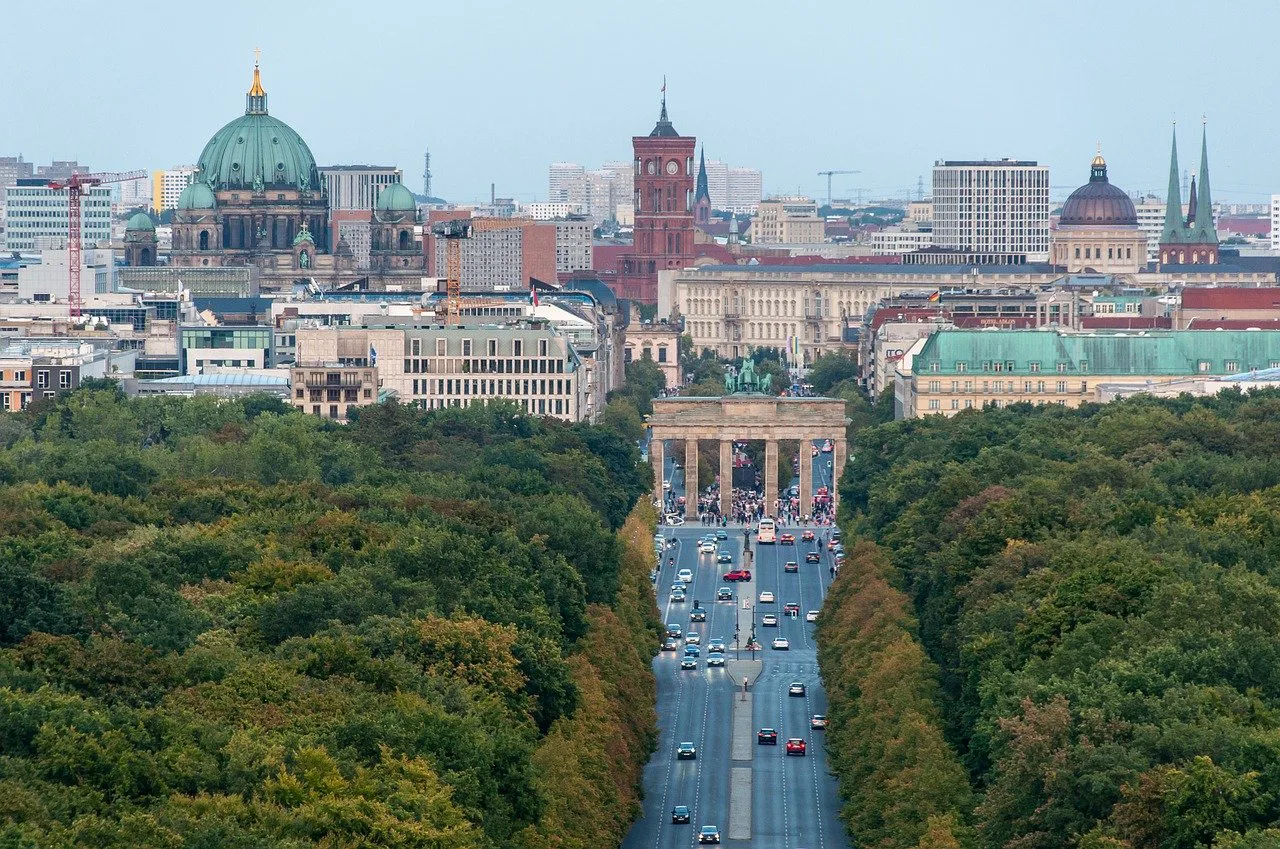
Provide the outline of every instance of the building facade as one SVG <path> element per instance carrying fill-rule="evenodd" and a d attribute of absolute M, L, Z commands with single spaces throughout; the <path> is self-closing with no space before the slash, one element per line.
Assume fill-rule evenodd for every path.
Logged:
<path fill-rule="evenodd" d="M 995 161 L 940 161 L 934 165 L 932 187 L 934 244 L 941 248 L 971 255 L 970 261 L 981 264 L 997 264 L 1047 262 L 1049 258 L 1049 169 L 1032 161 L 1003 159 Z"/>
<path fill-rule="evenodd" d="M 667 324 L 645 324 L 633 325 L 627 329 L 624 353 L 624 363 L 641 360 L 649 360 L 656 364 L 665 377 L 665 388 L 670 389 L 683 385 L 683 379 L 680 366 L 679 345 L 681 333 L 678 327 Z"/>
<path fill-rule="evenodd" d="M 557 226 L 552 222 L 537 222 L 526 219 L 478 219 L 489 222 L 503 222 L 501 226 L 473 230 L 471 236 L 460 243 L 461 273 L 460 280 L 463 291 L 476 292 L 505 292 L 528 291 L 531 278 L 551 283 L 557 279 Z M 434 268 L 440 277 L 445 273 L 446 240 L 433 238 L 429 241 L 434 254 Z"/>
<path fill-rule="evenodd" d="M 780 197 L 761 201 L 752 219 L 751 236 L 752 244 L 810 244 L 823 242 L 825 237 L 825 221 L 818 215 L 816 203 L 811 199 L 803 197 Z"/>
<path fill-rule="evenodd" d="M 586 168 L 575 163 L 559 162 L 549 166 L 548 191 L 548 202 L 568 204 L 570 211 L 581 213 L 585 210 L 587 203 L 587 185 Z"/>
<path fill-rule="evenodd" d="M 349 410 L 355 407 L 377 403 L 379 399 L 378 369 L 370 366 L 353 366 L 332 362 L 295 366 L 289 371 L 292 391 L 291 404 L 301 411 L 339 421 L 347 421 Z"/>
<path fill-rule="evenodd" d="M 902 255 L 926 248 L 933 244 L 933 232 L 929 229 L 887 228 L 871 234 L 870 243 L 872 253 L 881 256 Z"/>
<path fill-rule="evenodd" d="M 353 210 L 372 211 L 382 190 L 392 184 L 402 184 L 402 169 L 391 166 L 353 165 L 332 165 L 319 167 L 320 177 L 324 184 L 331 210 Z"/>
<path fill-rule="evenodd" d="M 152 172 L 152 189 L 151 206 L 158 214 L 175 207 L 183 192 L 190 185 L 198 171 L 197 166 L 181 166 Z"/>
<path fill-rule="evenodd" d="M 5 252 L 37 250 L 37 240 L 46 237 L 56 237 L 66 240 L 69 235 L 69 204 L 68 189 L 52 189 L 43 179 L 33 178 L 8 188 L 5 199 L 5 221 L 4 238 Z M 82 244 L 87 247 L 111 241 L 111 188 L 103 186 L 94 186 L 81 191 L 81 232 Z"/>
<path fill-rule="evenodd" d="M 555 231 L 556 271 L 559 276 L 592 269 L 593 237 L 594 229 L 591 220 L 584 216 L 571 216 L 554 221 Z"/>
<path fill-rule="evenodd" d="M 916 343 L 895 376 L 899 417 L 912 418 L 927 415 L 954 415 L 963 410 L 1020 403 L 1055 404 L 1071 407 L 1100 399 L 1100 386 L 1122 384 L 1138 389 L 1187 378 L 1243 374 L 1256 370 L 1280 367 L 1280 331 L 1194 331 L 1154 330 L 1141 333 L 1074 332 L 1059 330 L 941 330 Z"/>

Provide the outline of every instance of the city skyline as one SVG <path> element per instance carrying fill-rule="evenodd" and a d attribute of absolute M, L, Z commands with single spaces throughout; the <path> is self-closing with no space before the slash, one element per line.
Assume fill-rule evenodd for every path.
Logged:
<path fill-rule="evenodd" d="M 834 195 L 910 196 L 937 159 L 1020 157 L 1050 166 L 1055 198 L 1086 180 L 1095 143 L 1101 141 L 1115 184 L 1130 192 L 1164 192 L 1170 122 L 1177 117 L 1184 147 L 1197 143 L 1202 115 L 1207 115 L 1218 199 L 1263 204 L 1280 185 L 1280 170 L 1262 142 L 1278 129 L 1234 66 L 1211 62 L 1202 45 L 1232 42 L 1235 55 L 1265 55 L 1267 24 L 1280 22 L 1280 10 L 1262 7 L 1249 19 L 1200 20 L 1191 36 L 1183 25 L 1198 8 L 1187 2 L 1118 7 L 1098 2 L 1032 12 L 1010 2 L 958 8 L 942 3 L 918 3 L 910 20 L 888 8 L 847 8 L 801 3 L 782 17 L 763 4 L 742 3 L 731 17 L 713 8 L 670 6 L 671 13 L 619 19 L 609 10 L 576 3 L 555 4 L 556 14 L 517 3 L 496 3 L 484 17 L 455 6 L 424 13 L 395 3 L 385 17 L 414 26 L 385 27 L 383 18 L 350 21 L 336 4 L 317 2 L 310 18 L 232 0 L 212 22 L 180 7 L 148 2 L 128 17 L 95 19 L 95 27 L 60 36 L 59 48 L 77 55 L 72 71 L 50 62 L 44 13 L 26 6 L 6 12 L 13 34 L 4 54 L 4 78 L 39 83 L 0 90 L 0 107 L 11 117 L 0 152 L 37 162 L 73 158 L 102 170 L 166 168 L 193 161 L 212 132 L 240 113 L 256 47 L 262 48 L 263 78 L 275 113 L 308 139 L 319 163 L 389 162 L 415 175 L 424 148 L 431 147 L 436 194 L 458 202 L 483 201 L 494 182 L 498 194 L 525 202 L 545 199 L 548 163 L 628 160 L 630 136 L 644 132 L 657 114 L 664 73 L 671 119 L 681 133 L 697 137 L 709 157 L 758 169 L 765 174 L 764 193 L 825 197 L 824 168 L 860 169 L 864 174 L 835 181 Z M 155 70 L 124 45 L 199 39 L 202 49 Z M 628 61 L 593 65 L 557 60 L 558 44 L 579 46 L 594 39 Z M 428 56 L 385 80 L 361 53 Z M 780 53 L 793 56 L 789 72 L 758 73 L 758 64 Z M 84 86 L 85 67 L 108 86 Z M 848 34 L 815 44 L 815 32 Z M 969 55 L 946 45 L 979 45 Z M 433 63 L 450 72 L 437 79 Z"/>

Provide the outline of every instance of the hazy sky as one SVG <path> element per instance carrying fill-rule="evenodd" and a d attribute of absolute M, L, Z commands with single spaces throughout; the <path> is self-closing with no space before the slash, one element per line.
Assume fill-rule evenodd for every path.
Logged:
<path fill-rule="evenodd" d="M 822 169 L 861 169 L 862 174 L 835 178 L 834 193 L 903 194 L 941 158 L 1027 158 L 1049 164 L 1056 197 L 1086 181 L 1095 143 L 1101 141 L 1112 181 L 1127 190 L 1165 192 L 1171 120 L 1179 119 L 1182 165 L 1196 167 L 1202 114 L 1207 114 L 1214 198 L 1261 203 L 1280 190 L 1280 118 L 1267 71 L 1280 21 L 1280 4 L 1129 0 L 1058 2 L 807 2 L 560 2 L 541 0 L 240 2 L 196 3 L 34 3 L 5 2 L 6 35 L 0 54 L 0 154 L 21 154 L 33 162 L 75 158 L 99 170 L 152 169 L 194 162 L 213 131 L 243 112 L 255 47 L 261 47 L 263 79 L 272 112 L 305 137 L 320 164 L 390 163 L 404 168 L 406 184 L 420 192 L 423 149 L 431 148 L 435 194 L 460 202 L 487 198 L 491 180 L 500 196 L 546 199 L 548 163 L 571 160 L 593 168 L 608 160 L 630 160 L 630 137 L 652 129 L 665 72 L 671 118 L 679 131 L 705 142 L 707 156 L 763 170 L 765 190 L 826 196 Z"/>

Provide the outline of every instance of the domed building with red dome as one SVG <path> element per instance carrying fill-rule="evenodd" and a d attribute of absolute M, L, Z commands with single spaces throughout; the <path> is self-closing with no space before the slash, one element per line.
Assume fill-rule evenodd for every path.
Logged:
<path fill-rule="evenodd" d="M 1137 272 L 1146 262 L 1146 236 L 1139 229 L 1135 205 L 1124 191 L 1109 182 L 1106 163 L 1099 151 L 1092 161 L 1089 182 L 1072 192 L 1061 210 L 1056 231 L 1051 234 L 1051 257 L 1053 264 L 1065 267 L 1071 273 L 1131 274 Z"/>

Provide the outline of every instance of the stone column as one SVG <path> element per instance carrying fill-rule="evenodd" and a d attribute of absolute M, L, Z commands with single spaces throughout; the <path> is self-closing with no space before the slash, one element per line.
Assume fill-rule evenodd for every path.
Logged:
<path fill-rule="evenodd" d="M 698 479 L 698 440 L 694 438 L 685 439 L 685 495 L 686 499 L 685 512 L 686 519 L 696 519 L 698 515 L 698 496 L 699 492 Z"/>
<path fill-rule="evenodd" d="M 664 467 L 665 460 L 664 451 L 665 446 L 663 440 L 655 436 L 650 439 L 649 456 L 654 476 L 654 497 L 660 505 L 659 512 L 665 514 Z"/>
<path fill-rule="evenodd" d="M 778 512 L 775 503 L 778 497 L 778 444 L 776 439 L 766 439 L 764 461 L 765 465 L 764 474 L 764 503 L 766 515 L 776 517 Z"/>
<path fill-rule="evenodd" d="M 846 438 L 833 439 L 833 457 L 831 494 L 833 507 L 833 514 L 839 502 L 838 493 L 839 480 L 847 459 L 847 445 Z"/>
<path fill-rule="evenodd" d="M 732 510 L 733 456 L 733 445 L 731 440 L 722 440 L 719 444 L 720 505 L 721 516 L 729 518 Z"/>
<path fill-rule="evenodd" d="M 813 474 L 812 439 L 805 438 L 799 441 L 799 511 L 802 517 L 812 515 L 813 493 Z"/>

